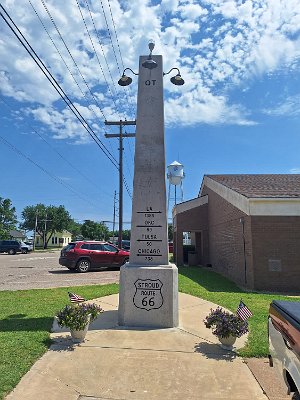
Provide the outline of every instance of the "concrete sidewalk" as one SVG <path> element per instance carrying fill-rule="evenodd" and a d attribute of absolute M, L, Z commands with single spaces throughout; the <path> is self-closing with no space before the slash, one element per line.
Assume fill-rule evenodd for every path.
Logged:
<path fill-rule="evenodd" d="M 263 400 L 267 399 L 260 386 L 243 360 L 235 357 L 235 353 L 221 349 L 216 338 L 212 335 L 211 330 L 204 328 L 203 319 L 216 305 L 191 295 L 179 294 L 180 328 L 150 330 L 146 329 L 132 329 L 120 328 L 117 324 L 118 295 L 112 295 L 95 300 L 105 311 L 98 319 L 91 324 L 85 342 L 79 345 L 73 345 L 68 332 L 61 330 L 55 323 L 52 337 L 55 341 L 50 349 L 31 369 L 22 379 L 14 391 L 7 396 L 7 400 L 41 399 L 50 400 L 93 400 L 99 399 L 122 400 L 175 400 L 224 399 L 237 400 L 252 399 Z M 236 343 L 237 347 L 243 346 L 245 338 L 239 338 Z"/>

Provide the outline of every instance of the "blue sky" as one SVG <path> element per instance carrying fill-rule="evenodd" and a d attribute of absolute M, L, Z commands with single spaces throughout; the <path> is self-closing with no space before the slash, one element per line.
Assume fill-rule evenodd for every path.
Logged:
<path fill-rule="evenodd" d="M 135 119 L 137 80 L 133 76 L 133 84 L 127 89 L 118 87 L 117 82 L 125 66 L 137 71 L 139 55 L 148 54 L 148 39 L 155 39 L 155 54 L 163 54 L 165 71 L 178 66 L 185 81 L 185 86 L 175 88 L 165 76 L 166 165 L 176 160 L 185 165 L 184 196 L 185 201 L 197 196 L 204 174 L 253 173 L 300 173 L 300 137 L 299 133 L 300 111 L 300 0 L 214 0 L 192 1 L 164 0 L 160 1 L 72 0 L 65 2 L 54 0 L 5 0 L 1 3 L 43 61 L 115 159 L 118 159 L 118 139 L 105 139 L 104 133 L 116 133 L 118 128 L 104 126 L 104 120 Z M 0 197 L 10 198 L 19 216 L 25 206 L 39 203 L 59 205 L 63 204 L 75 220 L 90 219 L 112 221 L 114 190 L 118 191 L 118 171 L 78 122 L 0 17 Z M 133 138 L 124 140 L 124 175 L 132 194 L 134 143 Z M 131 198 L 124 189 L 124 222 L 131 221 Z M 127 131 L 131 133 L 134 127 L 128 127 Z"/>

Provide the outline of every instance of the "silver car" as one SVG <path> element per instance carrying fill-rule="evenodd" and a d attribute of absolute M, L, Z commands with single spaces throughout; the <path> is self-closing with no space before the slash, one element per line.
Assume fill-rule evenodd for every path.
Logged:
<path fill-rule="evenodd" d="M 22 242 L 20 242 L 21 246 L 21 250 L 23 254 L 25 254 L 33 250 L 33 245 L 31 243 L 27 242 L 20 241 Z"/>

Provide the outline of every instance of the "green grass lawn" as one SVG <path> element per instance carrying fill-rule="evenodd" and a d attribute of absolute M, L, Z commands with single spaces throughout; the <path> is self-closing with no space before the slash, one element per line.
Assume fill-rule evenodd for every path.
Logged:
<path fill-rule="evenodd" d="M 248 320 L 249 324 L 249 330 L 248 343 L 243 349 L 239 351 L 239 355 L 246 357 L 264 357 L 268 355 L 268 345 L 267 324 L 268 312 L 270 303 L 275 299 L 279 300 L 300 301 L 300 297 L 291 297 L 274 294 L 265 294 L 244 292 L 231 281 L 210 270 L 198 267 L 183 267 L 178 269 L 180 274 L 179 281 L 179 291 L 208 300 L 223 307 L 235 312 L 239 304 L 241 298 L 254 315 Z"/>
<path fill-rule="evenodd" d="M 67 291 L 69 290 L 78 293 L 88 299 L 100 297 L 115 293 L 118 293 L 118 284 L 104 285 L 63 288 L 34 290 L 14 291 L 0 291 L 0 298 L 0 399 L 14 388 L 21 378 L 30 368 L 34 363 L 48 348 L 50 344 L 49 334 L 55 313 L 65 305 L 69 303 Z"/>
<path fill-rule="evenodd" d="M 68 290 L 79 294 L 88 299 L 100 297 L 118 292 L 118 284 L 109 285 L 85 286 L 66 288 L 14 291 L 0 291 L 0 399 L 14 388 L 21 378 L 30 368 L 37 359 L 49 348 L 50 342 L 49 334 L 53 321 L 53 317 L 58 310 L 68 303 Z M 253 293 L 245 293 L 232 282 L 210 270 L 197 267 L 181 267 L 179 271 L 179 291 L 208 300 L 235 312 L 241 298 L 254 314 L 249 320 L 250 330 L 248 345 L 238 353 L 245 357 L 259 357 L 268 355 L 267 320 L 269 304 L 274 299 L 300 300 L 300 298 L 292 298 L 284 296 Z M 195 315 L 198 324 L 203 324 L 202 320 Z"/>

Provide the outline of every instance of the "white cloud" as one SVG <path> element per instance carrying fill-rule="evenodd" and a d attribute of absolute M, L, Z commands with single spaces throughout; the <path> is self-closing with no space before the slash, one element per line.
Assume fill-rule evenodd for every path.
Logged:
<path fill-rule="evenodd" d="M 118 88 L 117 82 L 124 66 L 137 70 L 138 55 L 148 53 L 147 42 L 151 37 L 156 41 L 155 53 L 164 55 L 165 70 L 178 66 L 187 84 L 179 89 L 165 81 L 166 96 L 165 100 L 166 122 L 187 125 L 200 123 L 249 125 L 254 123 L 250 110 L 230 97 L 230 89 L 249 86 L 253 80 L 265 74 L 286 68 L 295 68 L 300 56 L 300 41 L 297 36 L 300 22 L 299 0 L 260 0 L 256 1 L 222 0 L 205 0 L 201 2 L 190 0 L 163 0 L 154 6 L 150 0 L 144 0 L 120 3 L 116 0 L 109 0 L 118 34 L 118 44 L 115 36 L 108 3 L 103 3 L 114 46 L 113 50 L 100 3 L 88 1 L 98 32 L 97 36 L 85 2 L 81 2 L 81 9 L 94 44 L 92 45 L 75 1 L 63 2 L 56 0 L 47 0 L 46 4 L 68 48 L 63 43 L 40 1 L 31 0 L 60 54 L 58 53 L 29 3 L 12 0 L 5 0 L 3 4 L 42 59 L 84 116 L 92 125 L 106 119 L 134 118 L 137 87 L 136 76 L 131 89 Z M 47 125 L 58 138 L 74 138 L 85 141 L 89 139 L 64 104 L 56 108 L 60 97 L 1 20 L 0 59 L 0 92 L 21 102 L 27 109 L 31 108 L 36 119 Z M 288 97 L 283 103 L 272 109 L 264 110 L 270 115 L 299 115 L 299 110 L 295 101 Z M 94 55 L 93 45 L 97 51 L 98 58 Z M 70 51 L 79 69 L 70 56 Z"/>
<path fill-rule="evenodd" d="M 300 174 L 300 168 L 293 168 L 289 170 L 289 173 L 294 174 Z"/>
<path fill-rule="evenodd" d="M 280 117 L 278 116 L 287 116 L 294 117 L 300 115 L 300 93 L 299 95 L 291 96 L 286 99 L 275 107 L 266 109 L 263 110 L 264 113 L 268 115 Z"/>
<path fill-rule="evenodd" d="M 300 46 L 298 49 L 298 44 L 286 39 L 283 35 L 279 34 L 271 36 L 267 35 L 262 36 L 259 41 L 256 48 L 253 53 L 253 57 L 254 65 L 260 73 L 264 73 L 266 71 L 271 71 L 275 69 L 282 64 L 288 64 L 299 54 L 300 56 Z"/>
<path fill-rule="evenodd" d="M 245 110 L 243 110 L 237 105 L 228 106 L 226 102 L 226 98 L 223 96 L 213 96 L 208 90 L 200 89 L 195 93 L 187 92 L 182 96 L 168 101 L 165 108 L 166 120 L 169 125 L 175 125 L 181 122 L 185 125 L 195 125 L 200 123 L 213 124 L 222 124 L 222 123 L 242 125 L 254 125 L 255 122 L 247 119 Z"/>
<path fill-rule="evenodd" d="M 208 13 L 207 9 L 203 8 L 198 4 L 189 3 L 185 3 L 179 7 L 178 8 L 181 18 L 185 18 L 189 20 L 195 20 L 199 18 L 201 16 L 207 15 Z"/>
<path fill-rule="evenodd" d="M 52 108 L 47 107 L 40 107 L 33 109 L 27 109 L 26 112 L 33 115 L 36 120 L 46 125 L 53 133 L 53 137 L 57 139 L 70 139 L 72 138 L 80 141 L 81 142 L 89 142 L 91 139 L 88 133 L 75 117 L 70 110 L 66 109 L 62 111 L 58 111 Z M 81 106 L 81 111 L 87 115 L 88 111 L 84 112 Z"/>
<path fill-rule="evenodd" d="M 174 12 L 176 12 L 178 8 L 179 0 L 162 0 L 161 2 L 161 6 L 163 11 Z"/>

